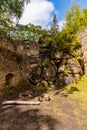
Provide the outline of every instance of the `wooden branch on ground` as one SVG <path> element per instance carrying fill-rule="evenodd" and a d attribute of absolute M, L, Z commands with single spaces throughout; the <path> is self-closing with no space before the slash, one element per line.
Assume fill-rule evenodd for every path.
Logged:
<path fill-rule="evenodd" d="M 13 101 L 6 101 L 2 102 L 2 105 L 40 105 L 40 102 L 38 101 L 24 101 L 16 100 L 18 101 L 15 100 Z"/>

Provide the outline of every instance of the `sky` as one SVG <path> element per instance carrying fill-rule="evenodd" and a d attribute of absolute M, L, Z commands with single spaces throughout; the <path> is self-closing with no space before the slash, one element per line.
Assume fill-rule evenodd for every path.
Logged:
<path fill-rule="evenodd" d="M 32 1 L 27 5 L 26 5 L 22 16 L 20 20 L 20 23 L 25 25 L 30 23 L 36 25 L 40 25 L 45 28 L 47 28 L 52 22 L 54 13 L 56 13 L 57 18 L 60 29 L 60 31 L 62 27 L 64 22 L 65 22 L 65 14 L 66 10 L 68 10 L 71 5 L 71 1 L 73 0 L 30 0 Z M 74 3 L 80 4 L 80 8 L 82 9 L 86 7 L 87 7 L 87 0 L 74 0 L 76 2 Z"/>

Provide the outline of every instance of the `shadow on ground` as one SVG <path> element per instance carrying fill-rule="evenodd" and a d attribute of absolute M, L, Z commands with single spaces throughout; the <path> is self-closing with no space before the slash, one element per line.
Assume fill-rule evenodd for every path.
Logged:
<path fill-rule="evenodd" d="M 41 114 L 40 110 L 36 108 L 31 109 L 31 108 L 28 107 L 30 106 L 22 107 L 22 110 L 20 106 L 19 108 L 16 106 L 5 106 L 1 108 L 0 113 L 0 130 L 56 130 L 55 126 L 61 123 L 57 121 L 57 120 L 50 116 L 49 115 Z"/>

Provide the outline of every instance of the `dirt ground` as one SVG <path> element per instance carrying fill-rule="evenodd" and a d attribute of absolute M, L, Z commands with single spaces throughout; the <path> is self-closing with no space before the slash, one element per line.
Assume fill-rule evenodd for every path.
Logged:
<path fill-rule="evenodd" d="M 47 92 L 51 99 L 50 101 L 44 101 L 39 105 L 12 105 L 0 106 L 0 130 L 87 130 L 87 105 L 84 104 L 87 104 L 87 99 L 85 99 L 85 100 L 79 97 L 82 93 L 78 92 L 75 92 L 75 94 L 72 94 L 68 95 L 63 93 L 59 93 L 55 90 L 50 90 L 52 91 Z"/>

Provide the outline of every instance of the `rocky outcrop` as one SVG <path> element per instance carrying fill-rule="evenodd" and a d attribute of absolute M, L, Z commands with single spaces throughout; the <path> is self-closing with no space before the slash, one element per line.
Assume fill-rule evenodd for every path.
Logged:
<path fill-rule="evenodd" d="M 78 81 L 83 73 L 82 67 L 78 60 L 76 60 L 76 57 L 69 54 L 63 53 L 65 52 L 60 52 L 56 50 L 54 52 L 54 46 L 51 44 L 45 43 L 45 40 L 46 36 L 41 37 L 38 43 L 32 41 L 30 42 L 29 40 L 29 45 L 28 47 L 24 46 L 24 42 L 22 41 L 14 41 L 8 38 L 9 37 L 5 37 L 2 35 L 0 35 L 0 60 L 1 58 L 0 67 L 0 87 L 3 86 L 9 85 L 10 86 L 18 85 L 19 86 L 25 86 L 31 84 L 36 85 L 34 86 L 42 85 L 44 80 L 44 82 L 46 86 L 50 84 L 48 83 L 51 82 L 56 85 L 58 86 L 61 85 L 66 85 L 74 83 Z M 84 66 L 85 74 L 87 73 L 86 68 L 87 70 L 86 55 L 86 47 L 84 47 L 85 42 L 84 44 L 82 41 L 82 51 L 84 58 Z"/>
<path fill-rule="evenodd" d="M 46 81 L 52 79 L 50 78 L 55 78 L 57 73 L 57 68 L 54 62 L 52 61 L 44 61 L 43 64 L 44 64 L 43 69 L 43 76 Z"/>
<path fill-rule="evenodd" d="M 84 30 L 78 33 L 78 34 L 80 37 L 81 49 L 83 56 L 83 60 L 84 70 L 84 74 L 87 75 L 87 29 L 84 29 Z"/>
<path fill-rule="evenodd" d="M 74 58 L 70 56 L 65 56 L 62 60 L 62 61 L 58 69 L 58 78 L 59 82 L 63 84 L 64 85 L 73 84 L 71 83 L 76 83 L 76 81 L 80 80 L 81 75 L 83 74 L 81 66 L 79 62 L 77 62 L 79 61 Z"/>
<path fill-rule="evenodd" d="M 44 71 L 43 75 L 45 76 L 43 76 L 46 81 L 48 80 L 49 81 L 56 81 L 54 82 L 57 86 L 62 85 L 66 85 L 70 84 L 75 83 L 79 80 L 80 80 L 81 77 L 83 73 L 82 67 L 77 58 L 75 54 L 69 54 L 65 53 L 62 51 L 60 52 L 56 50 L 54 52 L 54 46 L 50 44 L 50 45 L 44 42 L 46 41 L 43 39 L 47 37 L 45 36 L 41 38 L 39 42 L 40 46 L 40 52 L 41 62 L 43 65 L 43 73 Z"/>

